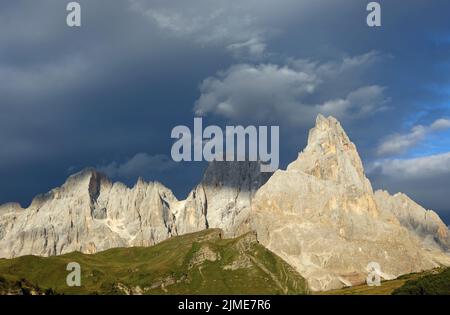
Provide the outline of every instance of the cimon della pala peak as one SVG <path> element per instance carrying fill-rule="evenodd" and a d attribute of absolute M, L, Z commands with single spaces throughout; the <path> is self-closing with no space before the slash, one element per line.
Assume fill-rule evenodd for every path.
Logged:
<path fill-rule="evenodd" d="M 113 183 L 107 177 L 93 169 L 86 169 L 69 177 L 63 185 L 35 198 L 27 209 L 23 209 L 17 204 L 0 205 L 0 258 L 9 258 L 26 255 L 51 256 L 77 251 L 93 253 L 115 247 L 150 246 L 173 236 L 213 228 L 221 228 L 226 236 L 234 237 L 252 230 L 256 231 L 259 242 L 282 258 L 306 278 L 311 290 L 325 290 L 362 283 L 366 280 L 368 262 L 378 262 L 384 279 L 391 279 L 407 273 L 416 272 L 450 264 L 450 234 L 447 227 L 435 212 L 423 208 L 404 194 L 391 195 L 384 191 L 373 192 L 370 181 L 366 178 L 361 160 L 356 148 L 336 119 L 319 115 L 314 128 L 310 130 L 307 146 L 285 170 L 279 170 L 272 174 L 261 173 L 258 162 L 211 162 L 201 182 L 194 188 L 185 200 L 178 200 L 170 190 L 157 182 L 145 182 L 139 179 L 132 189 L 119 182 Z"/>

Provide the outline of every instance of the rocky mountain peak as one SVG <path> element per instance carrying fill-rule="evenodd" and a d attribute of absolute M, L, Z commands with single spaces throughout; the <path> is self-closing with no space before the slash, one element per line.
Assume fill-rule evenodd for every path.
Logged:
<path fill-rule="evenodd" d="M 349 138 L 339 122 L 335 118 L 331 116 L 327 118 L 319 114 L 317 117 L 315 126 L 310 130 L 308 138 L 308 143 L 305 149 L 299 153 L 297 160 L 290 164 L 287 169 L 289 171 L 301 171 L 323 180 L 330 180 L 348 186 L 354 186 L 365 191 L 372 192 L 371 186 L 365 175 L 363 165 L 355 145 Z"/>
<path fill-rule="evenodd" d="M 77 194 L 81 195 L 88 194 L 92 201 L 96 200 L 100 194 L 100 190 L 103 188 L 109 188 L 112 184 L 112 183 L 107 176 L 93 168 L 85 168 L 79 172 L 74 174 L 69 177 L 66 181 L 57 191 L 60 194 L 64 195 L 68 194 L 73 195 Z"/>
<path fill-rule="evenodd" d="M 339 144 L 343 146 L 350 145 L 351 142 L 349 138 L 338 120 L 331 116 L 327 118 L 320 114 L 319 114 L 316 119 L 315 127 L 310 130 L 308 138 L 308 144 L 332 144 L 337 145 Z"/>
<path fill-rule="evenodd" d="M 64 185 L 76 185 L 80 183 L 85 183 L 83 182 L 94 180 L 94 181 L 98 181 L 102 179 L 107 179 L 107 176 L 93 168 L 85 168 L 78 172 L 69 176 Z"/>

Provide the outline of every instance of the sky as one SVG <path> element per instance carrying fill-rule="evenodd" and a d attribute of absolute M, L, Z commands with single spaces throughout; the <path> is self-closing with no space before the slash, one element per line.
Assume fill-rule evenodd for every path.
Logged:
<path fill-rule="evenodd" d="M 202 116 L 205 124 L 280 125 L 280 159 L 282 168 L 295 159 L 306 144 L 308 130 L 313 127 L 316 114 L 332 115 L 339 119 L 361 155 L 368 176 L 376 189 L 385 189 L 392 193 L 403 192 L 425 207 L 436 211 L 450 224 L 450 24 L 450 2 L 446 0 L 381 1 L 381 27 L 367 27 L 367 0 L 281 0 L 277 1 L 259 0 L 179 0 L 175 1 L 145 0 L 81 0 L 81 27 L 67 27 L 67 1 L 47 0 L 31 1 L 17 0 L 0 2 L 0 203 L 16 201 L 26 207 L 34 196 L 61 185 L 69 175 L 86 167 L 96 167 L 114 179 L 132 185 L 140 176 L 147 180 L 157 180 L 171 188 L 180 200 L 200 181 L 206 163 L 191 162 L 175 163 L 170 157 L 172 129 L 178 125 L 193 126 L 194 117 Z"/>

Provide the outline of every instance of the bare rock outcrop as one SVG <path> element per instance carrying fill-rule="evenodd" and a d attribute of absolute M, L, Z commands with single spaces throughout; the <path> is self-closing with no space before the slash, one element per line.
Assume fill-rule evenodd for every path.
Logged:
<path fill-rule="evenodd" d="M 450 251 L 450 233 L 447 226 L 445 224 L 440 218 L 437 213 L 431 210 L 426 210 L 411 199 L 406 195 L 402 193 L 396 193 L 394 196 L 385 191 L 379 190 L 375 192 L 375 198 L 379 208 L 383 211 L 383 215 L 394 215 L 399 221 L 401 225 L 405 227 L 414 235 L 418 237 L 426 248 L 433 249 L 440 249 L 444 251 Z"/>
<path fill-rule="evenodd" d="M 450 262 L 450 256 L 445 256 L 441 250 L 434 252 L 425 250 L 407 225 L 402 224 L 401 216 L 397 216 L 392 208 L 378 204 L 369 181 L 365 176 L 363 166 L 355 146 L 349 139 L 338 121 L 332 117 L 326 118 L 319 115 L 314 128 L 310 131 L 308 144 L 304 151 L 300 153 L 298 159 L 289 165 L 285 171 L 279 170 L 258 190 L 252 203 L 250 216 L 251 228 L 255 230 L 261 243 L 284 259 L 305 277 L 313 290 L 326 290 L 365 282 L 367 274 L 366 266 L 372 261 L 380 264 L 384 279 L 391 279 L 403 274 L 429 269 Z"/>
<path fill-rule="evenodd" d="M 233 162 L 223 161 L 217 161 L 209 164 L 205 172 L 201 182 L 190 194 L 187 199 L 179 204 L 176 211 L 177 219 L 177 228 L 180 233 L 185 233 L 197 231 L 207 228 L 218 228 L 222 229 L 227 237 L 230 237 L 241 234 L 239 228 L 248 217 L 251 203 L 256 191 L 267 181 L 271 174 L 269 173 L 260 173 L 260 162 L 246 162 L 237 161 Z"/>

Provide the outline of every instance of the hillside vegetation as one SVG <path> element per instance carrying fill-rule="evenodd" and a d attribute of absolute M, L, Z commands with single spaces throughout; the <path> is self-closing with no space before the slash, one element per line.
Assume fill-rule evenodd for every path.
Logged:
<path fill-rule="evenodd" d="M 369 286 L 365 284 L 334 290 L 321 292 L 317 294 L 332 295 L 387 295 L 410 294 L 416 295 L 425 294 L 450 294 L 450 269 L 437 268 L 437 269 L 416 273 L 407 274 L 399 277 L 397 279 L 386 281 L 382 281 L 380 286 Z"/>
<path fill-rule="evenodd" d="M 436 274 L 430 274 L 420 278 L 412 280 L 407 281 L 404 285 L 397 289 L 393 291 L 393 295 L 450 295 L 450 269 L 448 269 Z"/>

